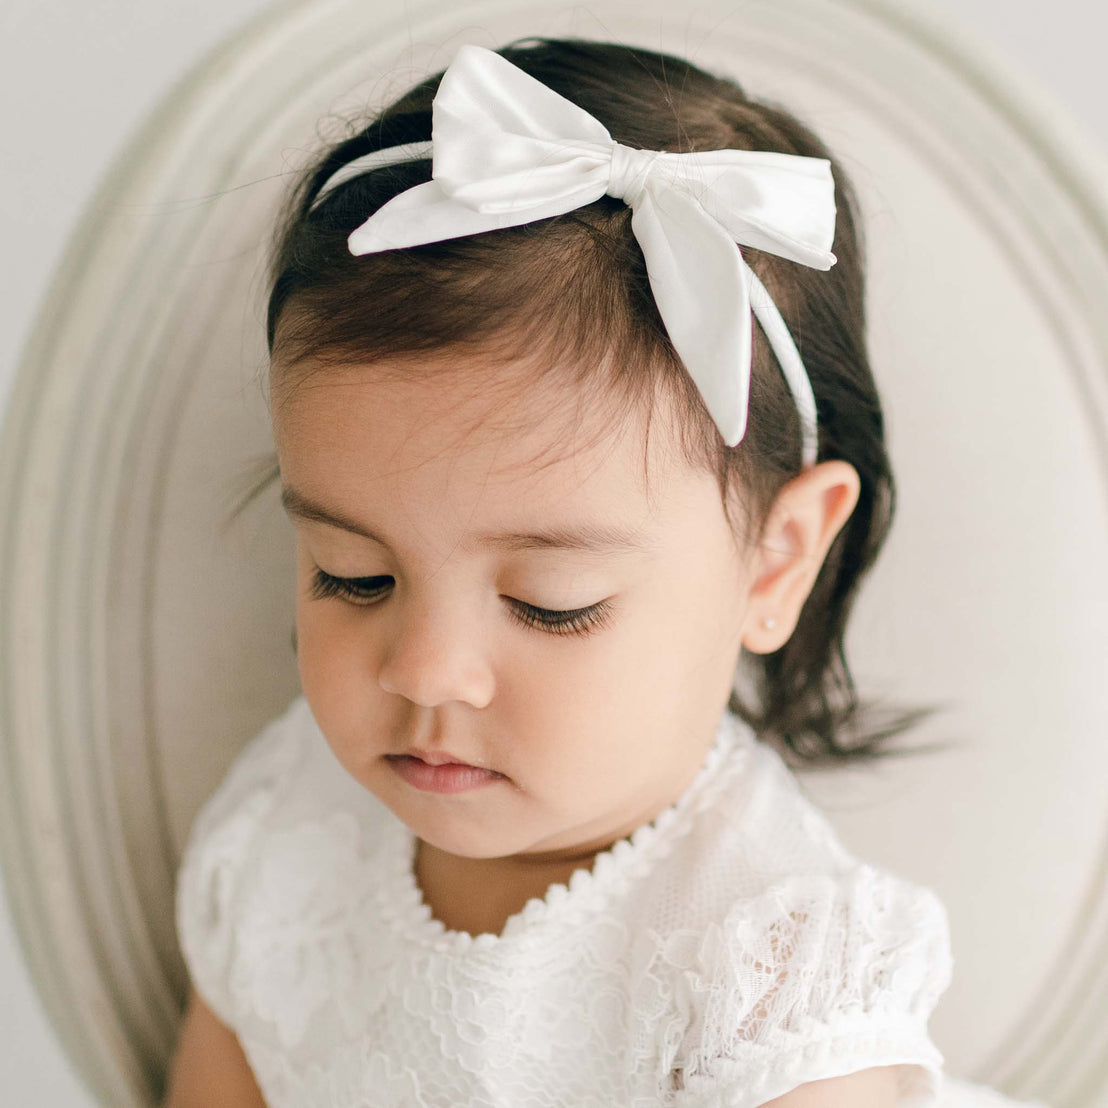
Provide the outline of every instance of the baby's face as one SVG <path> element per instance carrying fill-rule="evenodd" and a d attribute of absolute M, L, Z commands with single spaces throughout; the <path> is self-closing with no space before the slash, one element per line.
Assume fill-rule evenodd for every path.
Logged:
<path fill-rule="evenodd" d="M 601 849 L 654 817 L 683 791 L 703 761 L 731 689 L 746 611 L 747 565 L 731 534 L 714 477 L 688 468 L 669 440 L 669 405 L 660 399 L 650 434 L 649 489 L 643 471 L 643 430 L 637 417 L 592 445 L 603 417 L 562 387 L 544 383 L 520 402 L 474 386 L 466 394 L 447 380 L 387 379 L 356 367 L 325 370 L 272 407 L 283 489 L 377 538 L 302 515 L 288 499 L 298 547 L 297 655 L 304 694 L 339 763 L 422 839 L 452 854 L 485 858 Z M 499 772 L 492 783 L 454 793 L 426 791 L 404 779 L 391 758 L 417 746 Z M 487 535 L 616 530 L 635 535 L 630 545 L 593 548 L 494 542 Z M 573 628 L 528 623 L 529 608 L 563 611 L 594 608 Z M 318 595 L 318 574 L 355 580 L 356 595 Z"/>

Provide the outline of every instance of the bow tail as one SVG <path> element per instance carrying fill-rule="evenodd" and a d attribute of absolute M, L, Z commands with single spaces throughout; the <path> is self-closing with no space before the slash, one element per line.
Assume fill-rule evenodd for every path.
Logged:
<path fill-rule="evenodd" d="M 547 200 L 526 209 L 500 212 L 483 212 L 450 197 L 436 179 L 409 188 L 391 199 L 348 235 L 348 250 L 354 256 L 463 237 L 531 222 L 561 213 L 574 205 L 574 198 Z"/>
<path fill-rule="evenodd" d="M 720 225 L 706 215 L 694 199 L 671 189 L 661 193 L 647 186 L 634 208 L 631 227 L 642 249 L 654 297 L 667 332 L 728 446 L 735 446 L 745 435 L 749 395 L 752 336 L 749 278 L 739 248 Z"/>

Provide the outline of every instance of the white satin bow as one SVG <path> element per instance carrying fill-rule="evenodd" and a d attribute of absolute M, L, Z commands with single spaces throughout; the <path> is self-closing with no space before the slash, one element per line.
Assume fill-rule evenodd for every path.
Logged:
<path fill-rule="evenodd" d="M 834 184 L 828 159 L 735 149 L 682 153 L 641 150 L 615 142 L 596 118 L 490 49 L 464 43 L 446 69 L 432 103 L 432 140 L 378 150 L 346 164 L 326 181 L 312 205 L 340 183 L 373 167 L 431 155 L 433 180 L 414 186 L 388 201 L 348 236 L 349 252 L 360 255 L 454 238 L 526 223 L 567 212 L 607 194 L 624 200 L 632 209 L 631 226 L 644 255 L 652 291 L 668 333 L 728 446 L 737 445 L 746 429 L 751 357 L 751 307 L 766 333 L 797 403 L 803 429 L 803 465 L 813 465 L 817 454 L 816 408 L 811 386 L 793 340 L 769 294 L 742 257 L 740 243 L 819 269 L 831 268 L 835 218 Z"/>

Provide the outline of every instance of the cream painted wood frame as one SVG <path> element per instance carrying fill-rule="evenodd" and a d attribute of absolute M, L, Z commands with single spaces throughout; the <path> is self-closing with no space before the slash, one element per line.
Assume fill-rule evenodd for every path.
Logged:
<path fill-rule="evenodd" d="M 292 536 L 272 490 L 229 524 L 230 508 L 271 450 L 264 386 L 264 234 L 290 175 L 359 108 L 378 105 L 449 61 L 462 41 L 494 47 L 525 33 L 610 39 L 681 54 L 789 107 L 814 127 L 852 175 L 862 200 L 868 247 L 871 344 L 899 485 L 898 521 L 857 610 L 847 648 L 862 692 L 895 700 L 948 705 L 915 738 L 952 740 L 952 749 L 874 769 L 801 777 L 855 852 L 937 889 L 950 909 L 956 974 L 931 1023 L 951 1072 L 1064 1108 L 1108 1103 L 1108 309 L 1108 164 L 1075 124 L 998 56 L 933 21 L 922 8 L 879 0 L 752 0 L 739 4 L 485 2 L 388 4 L 303 0 L 276 8 L 203 61 L 155 110 L 89 205 L 27 345 L 0 440 L 0 846 L 15 919 L 34 980 L 71 1058 L 106 1106 L 153 1104 L 175 1038 L 187 981 L 173 927 L 174 872 L 193 815 L 242 745 L 296 693 Z"/>

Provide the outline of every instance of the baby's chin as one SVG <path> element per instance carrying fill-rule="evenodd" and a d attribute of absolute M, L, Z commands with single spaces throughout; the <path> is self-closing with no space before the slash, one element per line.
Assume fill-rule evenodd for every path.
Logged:
<path fill-rule="evenodd" d="M 584 845 L 579 829 L 552 825 L 536 818 L 534 813 L 522 813 L 517 803 L 497 804 L 489 799 L 481 810 L 437 809 L 398 801 L 395 794 L 389 798 L 381 798 L 418 839 L 446 854 L 470 860 L 510 860 L 518 864 L 520 869 L 559 870 L 567 864 L 577 865 Z M 589 860 L 594 852 L 587 851 Z"/>
<path fill-rule="evenodd" d="M 425 844 L 435 848 L 445 854 L 474 861 L 485 860 L 489 861 L 515 859 L 524 861 L 531 846 L 530 840 L 520 838 L 517 827 L 513 830 L 509 821 L 498 828 L 466 828 L 459 825 L 456 821 L 449 826 L 428 821 L 421 821 L 417 824 L 405 820 L 414 834 Z"/>
<path fill-rule="evenodd" d="M 423 791 L 405 781 L 382 759 L 381 768 L 367 786 L 418 838 L 446 852 L 470 858 L 499 858 L 531 847 L 538 831 L 530 835 L 526 833 L 527 817 L 521 810 L 521 791 L 507 777 L 498 777 L 487 784 L 467 791 L 448 793 Z"/>

